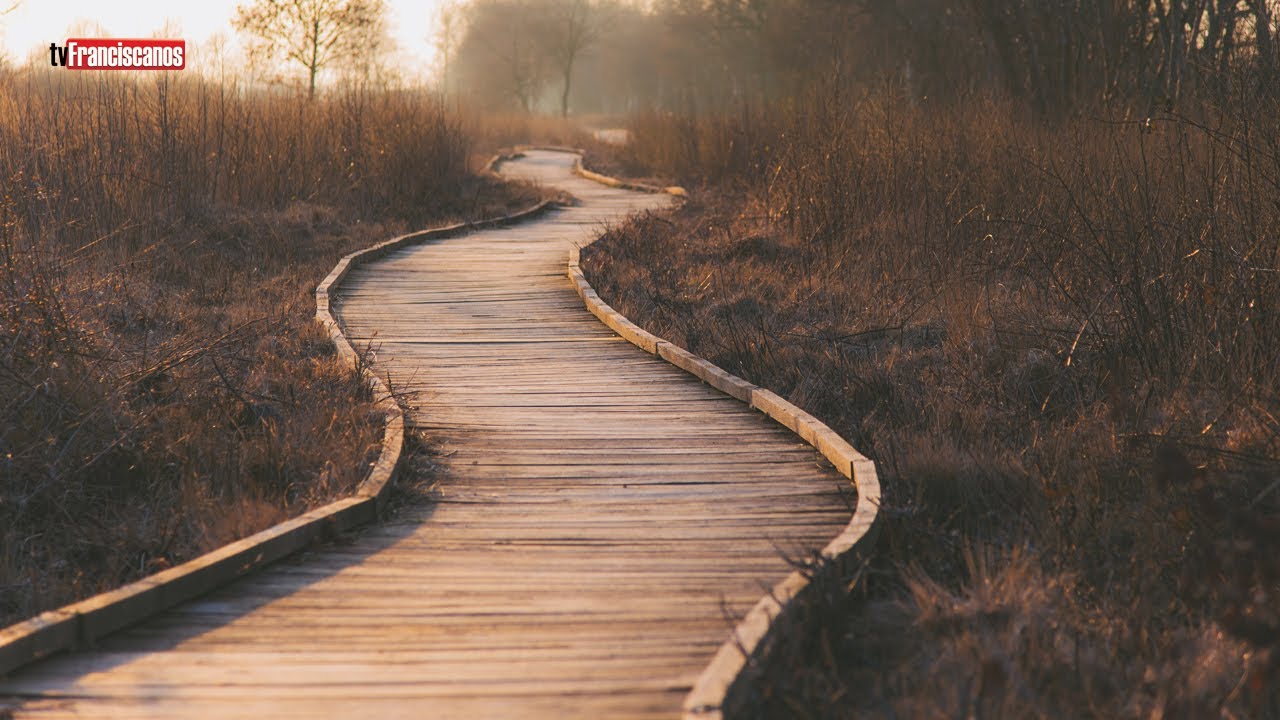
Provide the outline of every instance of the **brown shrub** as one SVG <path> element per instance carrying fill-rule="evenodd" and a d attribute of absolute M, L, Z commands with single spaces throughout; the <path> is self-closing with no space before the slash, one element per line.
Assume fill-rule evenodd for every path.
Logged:
<path fill-rule="evenodd" d="M 584 268 L 604 299 L 643 325 L 807 408 L 877 461 L 886 491 L 883 533 L 857 594 L 815 592 L 806 617 L 764 657 L 766 671 L 741 708 L 744 715 L 842 717 L 854 712 L 906 716 L 992 715 L 1001 717 L 1266 715 L 1277 711 L 1276 683 L 1244 681 L 1271 673 L 1280 627 L 1270 609 L 1280 571 L 1275 562 L 1280 456 L 1277 261 L 1280 256 L 1280 123 L 1271 104 L 1159 118 L 1153 132 L 1135 124 L 1076 119 L 1052 126 L 995 103 L 913 108 L 870 95 L 851 110 L 814 101 L 803 112 L 698 121 L 648 115 L 638 120 L 634 158 L 657 157 L 649 172 L 686 173 L 714 184 L 670 219 L 646 217 L 617 228 L 584 253 Z"/>
<path fill-rule="evenodd" d="M 325 332 L 313 323 L 313 289 L 341 255 L 412 227 L 490 214 L 532 201 L 537 193 L 469 175 L 471 145 L 456 117 L 427 96 L 353 88 L 316 101 L 208 83 L 195 76 L 150 78 L 25 70 L 0 72 L 0 318 L 0 622 L 12 621 L 161 569 L 351 491 L 376 455 L 381 429 L 363 382 L 337 359 Z"/>

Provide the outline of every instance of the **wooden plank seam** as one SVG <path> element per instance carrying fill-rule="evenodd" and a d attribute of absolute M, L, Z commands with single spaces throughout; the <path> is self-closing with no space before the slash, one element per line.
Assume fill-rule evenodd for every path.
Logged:
<path fill-rule="evenodd" d="M 342 257 L 316 290 L 316 319 L 326 328 L 340 358 L 353 369 L 360 369 L 386 419 L 379 456 L 352 496 L 331 503 L 204 554 L 192 560 L 105 593 L 46 612 L 0 630 L 0 675 L 5 675 L 48 655 L 90 646 L 100 638 L 225 585 L 251 571 L 263 567 L 311 545 L 374 520 L 383 508 L 403 449 L 405 422 L 403 412 L 385 382 L 363 363 L 331 312 L 335 291 L 351 269 L 406 246 L 531 219 L 555 204 L 545 201 L 507 216 L 408 233 Z M 486 164 L 485 172 L 492 172 L 509 156 L 497 155 Z"/>
<path fill-rule="evenodd" d="M 875 464 L 818 419 L 769 390 L 755 386 L 687 350 L 645 331 L 602 301 L 583 274 L 580 265 L 580 248 L 571 248 L 567 269 L 569 278 L 589 311 L 624 339 L 682 369 L 728 395 L 755 408 L 790 430 L 821 453 L 840 473 L 854 482 L 858 501 L 848 525 L 820 551 L 830 568 L 868 551 L 875 539 L 881 492 Z M 742 681 L 779 617 L 794 608 L 796 598 L 812 585 L 809 575 L 797 570 L 778 583 L 744 616 L 698 678 L 682 704 L 683 720 L 720 720 L 736 683 Z M 567 150 L 579 154 L 573 171 L 583 177 L 609 186 L 686 196 L 682 188 L 660 188 L 626 183 L 582 168 L 580 150 Z"/>

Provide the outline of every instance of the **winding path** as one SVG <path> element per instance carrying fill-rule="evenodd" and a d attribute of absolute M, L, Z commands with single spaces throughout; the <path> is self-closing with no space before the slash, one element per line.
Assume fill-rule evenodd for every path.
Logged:
<path fill-rule="evenodd" d="M 572 154 L 538 151 L 503 166 L 503 172 L 566 189 L 582 202 L 525 224 L 416 246 L 352 272 L 343 285 L 340 313 L 354 344 L 378 343 L 377 364 L 411 400 L 410 421 L 442 446 L 442 474 L 432 503 L 346 541 L 282 562 L 104 641 L 92 650 L 44 661 L 0 682 L 0 706 L 18 701 L 17 717 L 342 717 L 467 718 L 678 717 L 682 698 L 742 613 L 791 569 L 780 553 L 810 553 L 841 531 L 849 517 L 848 481 L 830 469 L 816 452 L 767 418 L 620 339 L 586 312 L 563 272 L 570 243 L 587 243 L 603 222 L 669 202 L 667 197 L 604 187 L 571 174 Z"/>

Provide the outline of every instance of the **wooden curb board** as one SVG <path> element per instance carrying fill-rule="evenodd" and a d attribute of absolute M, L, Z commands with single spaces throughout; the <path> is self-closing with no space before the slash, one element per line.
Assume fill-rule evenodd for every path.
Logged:
<path fill-rule="evenodd" d="M 362 368 L 385 422 L 380 454 L 351 498 L 341 499 L 202 555 L 187 562 L 113 590 L 38 615 L 0 630 L 0 675 L 4 675 L 51 654 L 91 646 L 96 640 L 220 587 L 252 571 L 374 520 L 383 508 L 402 453 L 405 427 L 404 413 L 381 378 L 367 368 Z M 544 201 L 528 209 L 500 218 L 452 225 L 406 234 L 344 256 L 316 289 L 316 318 L 328 331 L 340 357 L 350 368 L 360 367 L 358 355 L 331 312 L 330 300 L 350 270 L 405 246 L 534 218 L 553 205 Z M 485 167 L 491 173 L 504 158 L 496 155 Z"/>
<path fill-rule="evenodd" d="M 826 457 L 839 472 L 855 484 L 858 496 L 856 509 L 845 529 L 820 552 L 825 559 L 837 560 L 857 549 L 862 552 L 874 542 L 881 492 L 875 464 L 818 419 L 769 390 L 756 386 L 673 344 L 646 331 L 605 303 L 585 278 L 580 267 L 580 248 L 571 251 L 566 272 L 589 311 L 627 341 L 699 378 L 703 382 L 756 409 L 797 434 Z M 683 703 L 684 720 L 718 720 L 735 683 L 739 681 L 779 616 L 787 612 L 797 597 L 811 584 L 810 578 L 798 570 L 777 584 L 745 615 L 705 669 Z M 627 183 L 581 168 L 581 152 L 574 169 L 580 176 L 614 187 L 687 196 L 682 188 L 660 188 Z"/>

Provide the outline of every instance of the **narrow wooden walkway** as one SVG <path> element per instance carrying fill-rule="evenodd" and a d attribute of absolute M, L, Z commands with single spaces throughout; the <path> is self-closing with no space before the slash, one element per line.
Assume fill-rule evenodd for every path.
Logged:
<path fill-rule="evenodd" d="M 572 155 L 535 151 L 502 170 L 566 189 L 583 202 L 534 222 L 407 249 L 354 273 L 344 286 L 341 315 L 353 339 L 380 343 L 378 362 L 399 389 L 415 392 L 411 420 L 444 446 L 444 473 L 433 504 L 349 541 L 270 568 L 110 639 L 94 650 L 47 661 L 0 682 L 0 707 L 13 702 L 18 717 L 678 718 L 681 699 L 741 614 L 791 569 L 780 555 L 818 549 L 848 521 L 847 483 L 813 451 L 771 421 L 619 339 L 586 312 L 563 274 L 569 243 L 586 241 L 606 221 L 668 202 L 666 197 L 607 188 L 571 175 Z"/>

